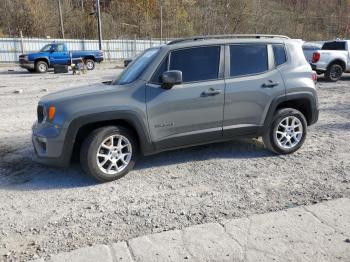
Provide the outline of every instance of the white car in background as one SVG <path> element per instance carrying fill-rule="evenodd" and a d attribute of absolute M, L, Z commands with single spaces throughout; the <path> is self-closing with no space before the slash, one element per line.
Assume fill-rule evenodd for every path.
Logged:
<path fill-rule="evenodd" d="M 349 55 L 350 41 L 348 40 L 335 40 L 333 41 L 328 41 L 324 43 L 321 49 L 313 53 L 311 64 L 313 70 L 320 74 L 324 73 L 326 80 L 331 82 L 335 82 L 339 80 L 344 72 L 350 72 L 350 59 Z"/>

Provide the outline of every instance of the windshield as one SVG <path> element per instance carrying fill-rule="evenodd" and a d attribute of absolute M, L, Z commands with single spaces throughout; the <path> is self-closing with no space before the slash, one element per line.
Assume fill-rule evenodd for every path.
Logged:
<path fill-rule="evenodd" d="M 115 84 L 121 85 L 128 84 L 136 80 L 144 71 L 147 67 L 154 59 L 158 53 L 160 49 L 158 48 L 153 48 L 147 50 L 143 53 L 131 64 L 125 69 L 115 82 Z"/>
<path fill-rule="evenodd" d="M 51 44 L 48 44 L 44 46 L 40 51 L 41 52 L 47 52 L 51 50 Z"/>

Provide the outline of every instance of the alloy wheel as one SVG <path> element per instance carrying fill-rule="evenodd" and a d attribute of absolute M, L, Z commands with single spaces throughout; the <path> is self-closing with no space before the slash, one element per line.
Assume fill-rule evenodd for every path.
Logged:
<path fill-rule="evenodd" d="M 94 67 L 94 63 L 91 61 L 87 61 L 86 63 L 86 67 L 88 70 L 92 70 Z"/>
<path fill-rule="evenodd" d="M 47 71 L 47 67 L 46 64 L 42 63 L 40 63 L 39 66 L 39 71 L 42 72 L 46 72 Z"/>
<path fill-rule="evenodd" d="M 330 73 L 331 78 L 334 79 L 339 79 L 341 77 L 342 73 L 342 71 L 340 67 L 332 67 Z"/>
<path fill-rule="evenodd" d="M 104 173 L 108 175 L 115 175 L 123 171 L 129 164 L 131 160 L 132 154 L 132 146 L 129 140 L 125 136 L 119 135 L 113 135 L 108 137 L 102 142 L 97 151 L 96 160 L 97 160 L 97 164 L 100 170 Z"/>
<path fill-rule="evenodd" d="M 303 126 L 301 120 L 298 118 L 294 116 L 290 116 L 283 118 L 279 123 L 275 132 L 275 137 L 278 144 L 281 148 L 286 149 L 291 149 L 295 147 L 299 144 L 302 139 L 304 133 L 303 130 Z"/>

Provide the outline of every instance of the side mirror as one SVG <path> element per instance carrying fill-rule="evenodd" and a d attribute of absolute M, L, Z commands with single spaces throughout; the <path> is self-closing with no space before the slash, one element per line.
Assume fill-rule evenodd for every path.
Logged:
<path fill-rule="evenodd" d="M 170 70 L 172 71 L 167 71 L 163 73 L 161 77 L 162 83 L 162 88 L 166 89 L 170 89 L 175 85 L 181 84 L 183 82 L 182 77 L 182 72 L 177 70 Z"/>
<path fill-rule="evenodd" d="M 124 59 L 124 67 L 126 67 L 134 60 L 131 59 Z"/>

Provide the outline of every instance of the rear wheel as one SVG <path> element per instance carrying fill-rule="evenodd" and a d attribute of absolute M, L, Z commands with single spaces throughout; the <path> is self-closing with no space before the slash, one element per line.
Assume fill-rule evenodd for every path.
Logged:
<path fill-rule="evenodd" d="M 343 69 L 341 65 L 337 64 L 333 64 L 329 66 L 329 67 L 325 73 L 325 77 L 327 81 L 334 82 L 338 81 L 341 77 L 343 73 Z"/>
<path fill-rule="evenodd" d="M 127 129 L 123 127 L 111 126 L 104 127 L 94 130 L 85 140 L 82 145 L 80 152 L 80 162 L 83 170 L 88 174 L 92 176 L 101 182 L 106 182 L 115 180 L 120 178 L 127 174 L 133 167 L 135 163 L 137 155 L 137 144 L 134 135 Z"/>
<path fill-rule="evenodd" d="M 87 70 L 93 70 L 95 67 L 95 61 L 91 59 L 86 59 L 85 61 L 85 65 Z"/>
<path fill-rule="evenodd" d="M 296 151 L 301 147 L 305 140 L 307 132 L 307 123 L 305 118 L 303 114 L 299 111 L 295 109 L 290 108 L 287 108 L 277 111 L 266 133 L 264 134 L 263 139 L 265 146 L 270 150 L 278 154 L 288 154 L 292 153 Z"/>
<path fill-rule="evenodd" d="M 48 64 L 44 61 L 39 61 L 35 63 L 35 71 L 38 73 L 46 73 L 48 70 Z"/>

